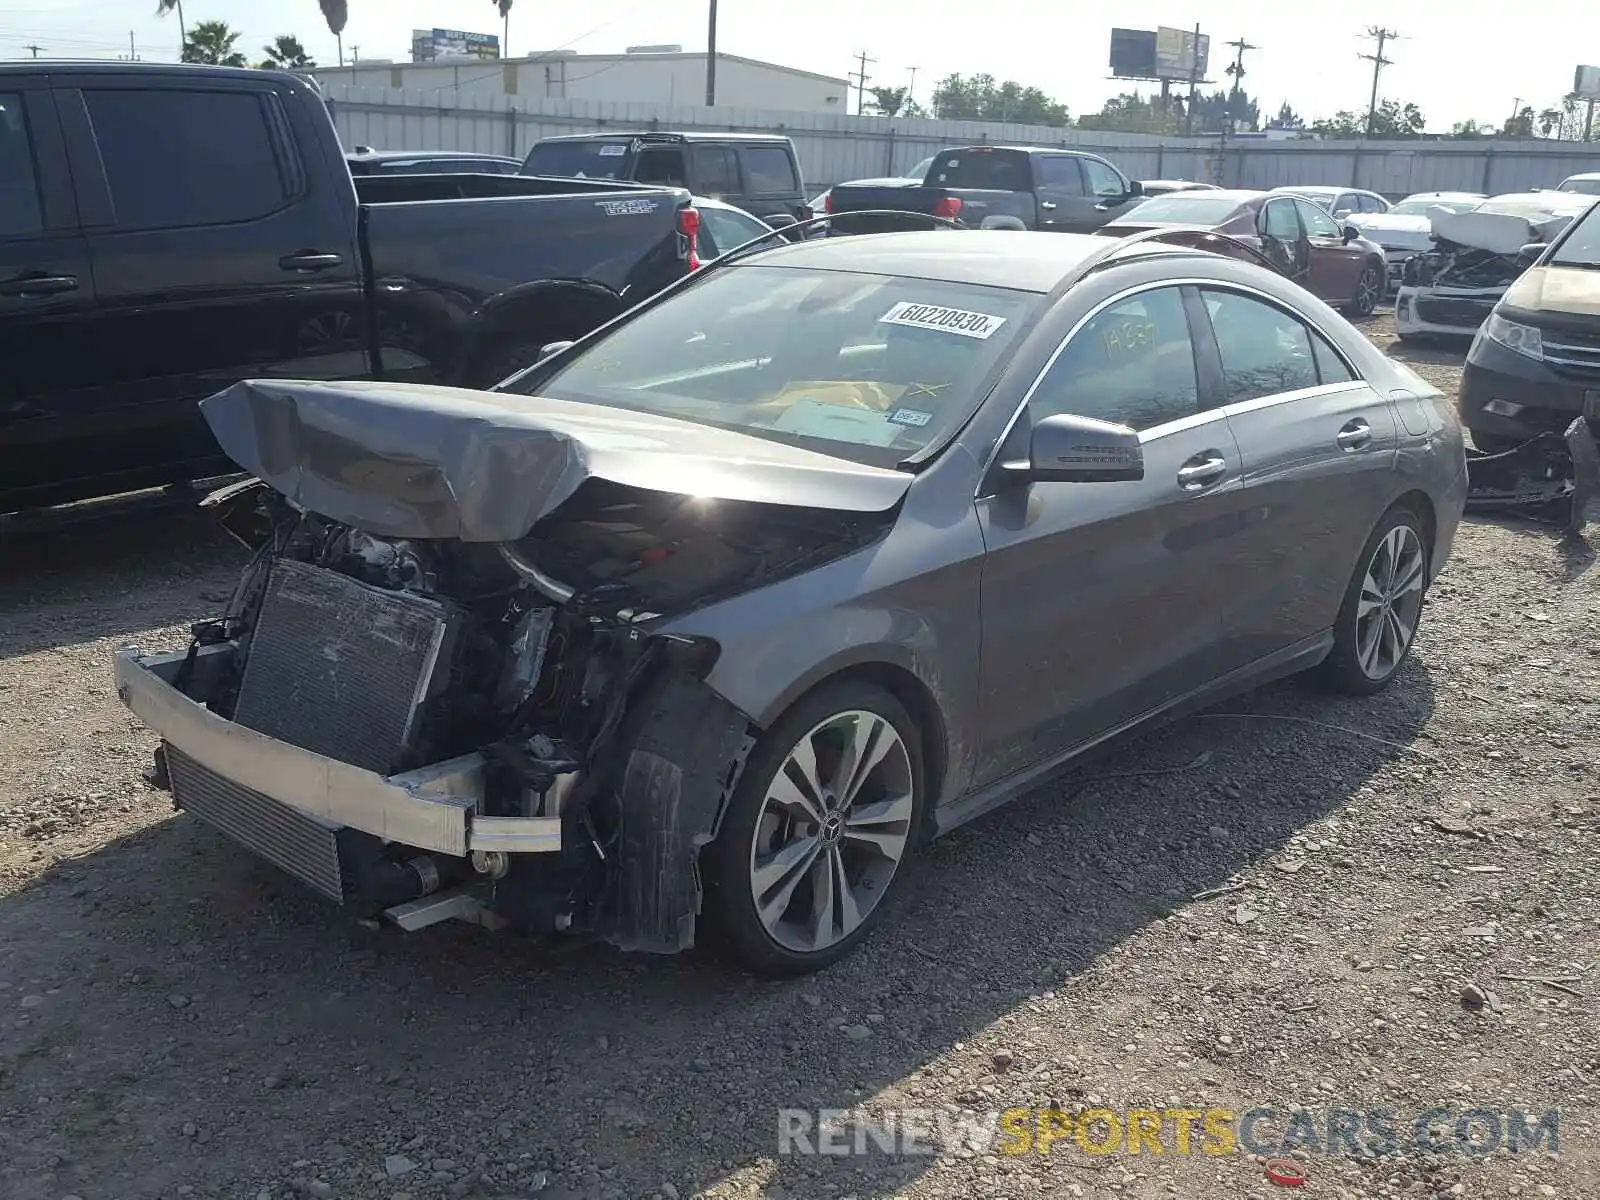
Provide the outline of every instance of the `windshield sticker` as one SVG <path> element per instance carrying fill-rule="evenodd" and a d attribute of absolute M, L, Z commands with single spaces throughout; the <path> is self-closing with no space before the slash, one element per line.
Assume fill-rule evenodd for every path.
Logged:
<path fill-rule="evenodd" d="M 927 426 L 931 421 L 933 414 L 926 411 L 908 408 L 897 408 L 888 417 L 889 421 L 896 424 L 918 428 Z"/>
<path fill-rule="evenodd" d="M 830 404 L 802 396 L 795 400 L 772 425 L 773 430 L 861 445 L 888 446 L 899 436 L 899 427 L 888 422 L 881 412 L 853 405 Z"/>
<path fill-rule="evenodd" d="M 937 398 L 943 391 L 949 387 L 949 383 L 930 384 L 913 382 L 907 386 L 902 398 L 911 398 L 922 396 Z"/>
<path fill-rule="evenodd" d="M 650 199 L 630 199 L 628 200 L 603 200 L 594 202 L 609 216 L 638 215 L 652 213 L 657 210 L 658 202 Z"/>
<path fill-rule="evenodd" d="M 625 144 L 619 143 L 607 143 L 600 146 L 598 150 L 598 155 L 602 157 L 617 157 L 625 155 L 628 148 Z"/>
<path fill-rule="evenodd" d="M 879 322 L 952 333 L 976 339 L 988 339 L 1005 324 L 1006 318 L 982 313 L 914 302 L 898 302 L 881 318 Z"/>

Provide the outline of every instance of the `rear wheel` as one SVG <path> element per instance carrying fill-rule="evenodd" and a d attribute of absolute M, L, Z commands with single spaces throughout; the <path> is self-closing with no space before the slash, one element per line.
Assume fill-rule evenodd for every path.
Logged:
<path fill-rule="evenodd" d="M 1501 454 L 1512 450 L 1525 443 L 1529 439 L 1509 437 L 1502 435 L 1483 433 L 1469 430 L 1468 433 L 1472 446 L 1481 453 L 1487 455 Z"/>
<path fill-rule="evenodd" d="M 1346 308 L 1347 314 L 1359 316 L 1368 316 L 1374 311 L 1382 294 L 1384 279 L 1384 273 L 1376 264 L 1369 263 L 1363 270 L 1358 280 L 1356 293 Z"/>
<path fill-rule="evenodd" d="M 742 965 L 767 976 L 794 976 L 821 969 L 846 955 L 868 935 L 912 850 L 924 809 L 924 773 L 916 727 L 904 708 L 890 693 L 864 683 L 840 682 L 807 696 L 769 729 L 752 754 L 717 838 L 707 852 L 708 914 Z"/>
<path fill-rule="evenodd" d="M 1423 520 L 1410 507 L 1396 506 L 1383 517 L 1363 548 L 1334 625 L 1334 649 L 1317 669 L 1318 681 L 1333 691 L 1354 695 L 1370 695 L 1387 687 L 1411 650 L 1420 621 L 1427 584 L 1430 550 Z"/>

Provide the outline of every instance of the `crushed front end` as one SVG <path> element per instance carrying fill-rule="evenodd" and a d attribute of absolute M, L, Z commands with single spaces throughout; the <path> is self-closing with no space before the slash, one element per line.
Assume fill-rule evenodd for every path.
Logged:
<path fill-rule="evenodd" d="M 187 651 L 147 656 L 121 651 L 115 665 L 121 699 L 162 738 L 156 770 L 178 805 L 332 900 L 413 928 L 449 918 L 591 935 L 629 949 L 673 952 L 691 945 L 700 903 L 697 853 L 710 838 L 752 739 L 751 722 L 702 682 L 719 652 L 715 643 L 649 630 L 658 618 L 805 568 L 858 544 L 864 525 L 852 516 L 766 504 L 721 504 L 710 521 L 692 499 L 589 480 L 524 538 L 511 543 L 377 537 L 299 507 L 258 480 L 210 503 L 256 552 L 223 614 L 196 626 Z"/>

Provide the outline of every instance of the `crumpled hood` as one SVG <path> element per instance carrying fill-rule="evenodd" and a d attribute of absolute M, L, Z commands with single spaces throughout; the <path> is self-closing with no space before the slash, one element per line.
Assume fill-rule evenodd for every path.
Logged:
<path fill-rule="evenodd" d="M 427 385 L 374 382 L 328 383 L 254 380 L 241 382 L 201 402 L 200 409 L 221 447 L 236 463 L 304 508 L 379 536 L 497 542 L 518 540 L 590 477 L 653 491 L 847 511 L 882 512 L 899 503 L 912 479 L 905 472 L 864 466 L 753 436 L 651 414 L 543 398 Z"/>
<path fill-rule="evenodd" d="M 1347 218 L 1347 223 L 1354 224 L 1364 236 L 1380 245 L 1422 250 L 1432 248 L 1432 227 L 1429 216 L 1423 214 L 1415 215 L 1367 214 Z"/>
<path fill-rule="evenodd" d="M 1600 273 L 1592 270 L 1546 266 L 1531 268 L 1522 274 L 1505 293 L 1504 306 L 1532 313 L 1600 318 Z"/>

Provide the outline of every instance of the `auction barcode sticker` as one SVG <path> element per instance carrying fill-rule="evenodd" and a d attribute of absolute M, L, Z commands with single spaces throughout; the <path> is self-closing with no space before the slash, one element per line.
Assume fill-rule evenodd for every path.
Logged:
<path fill-rule="evenodd" d="M 1004 325 L 1006 318 L 987 314 L 916 302 L 898 302 L 881 318 L 879 322 L 947 332 L 978 339 L 988 339 Z"/>

